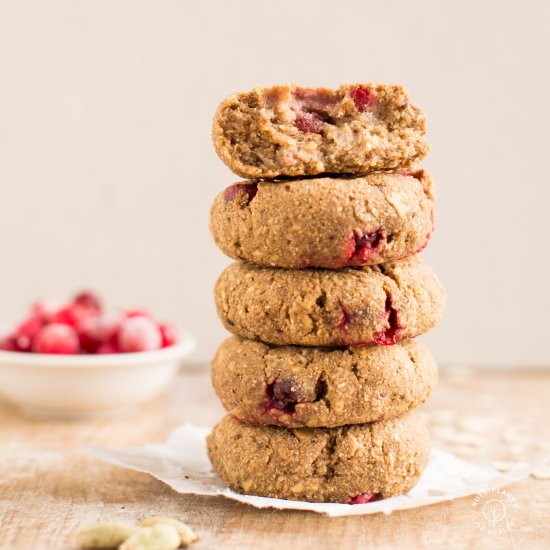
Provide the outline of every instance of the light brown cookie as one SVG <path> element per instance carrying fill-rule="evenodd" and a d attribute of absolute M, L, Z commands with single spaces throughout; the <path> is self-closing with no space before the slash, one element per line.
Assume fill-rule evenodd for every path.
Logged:
<path fill-rule="evenodd" d="M 432 180 L 423 169 L 412 172 L 392 173 L 377 173 L 358 178 L 335 178 L 329 177 L 276 182 L 243 182 L 229 187 L 215 199 L 211 209 L 210 226 L 213 237 L 221 250 L 230 257 L 253 262 L 260 265 L 298 269 L 308 267 L 340 268 L 345 266 L 372 265 L 413 255 L 426 246 L 434 224 L 434 201 Z"/>
<path fill-rule="evenodd" d="M 215 115 L 213 125 L 213 144 L 220 158 L 235 174 L 246 178 L 272 178 L 282 176 L 298 176 L 334 173 L 364 174 L 375 170 L 392 170 L 411 167 L 427 154 L 428 146 L 422 137 L 425 132 L 425 117 L 422 111 L 410 101 L 408 94 L 401 85 L 368 83 L 364 84 L 344 84 L 335 90 L 323 88 L 305 88 L 295 85 L 275 86 L 271 88 L 255 88 L 251 92 L 235 94 L 223 101 Z"/>
<path fill-rule="evenodd" d="M 422 420 L 416 415 L 409 413 L 402 417 L 382 422 L 336 428 L 303 428 L 293 429 L 248 425 L 226 415 L 216 426 L 207 439 L 209 457 L 217 473 L 233 490 L 241 493 L 285 499 L 318 502 L 362 503 L 377 498 L 384 498 L 407 492 L 416 484 L 428 460 L 430 448 L 429 434 Z"/>
<path fill-rule="evenodd" d="M 401 415 L 425 402 L 437 381 L 437 367 L 430 353 L 421 343 L 414 340 L 406 340 L 394 346 L 374 346 L 344 349 L 299 347 L 295 346 L 275 347 L 259 342 L 232 337 L 223 342 L 212 361 L 212 380 L 214 388 L 223 405 L 232 416 L 249 423 L 293 427 L 331 427 L 387 420 Z"/>
<path fill-rule="evenodd" d="M 433 271 L 416 256 L 375 266 L 335 270 L 317 269 L 291 270 L 261 267 L 248 263 L 236 262 L 227 267 L 218 279 L 215 290 L 215 297 L 218 313 L 226 328 L 238 336 L 277 345 L 330 346 L 390 345 L 401 339 L 412 338 L 431 329 L 441 317 L 445 303 L 445 291 Z"/>

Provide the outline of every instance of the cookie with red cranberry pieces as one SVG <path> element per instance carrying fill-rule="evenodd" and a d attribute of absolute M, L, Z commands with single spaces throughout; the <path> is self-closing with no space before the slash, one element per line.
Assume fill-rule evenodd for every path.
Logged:
<path fill-rule="evenodd" d="M 281 176 L 301 176 L 327 173 L 362 174 L 379 170 L 387 171 L 414 166 L 427 154 L 429 148 L 423 137 L 425 130 L 425 115 L 411 100 L 402 85 L 366 83 L 341 85 L 338 89 L 300 87 L 296 85 L 284 85 L 267 88 L 256 87 L 252 91 L 234 94 L 221 103 L 215 115 L 213 125 L 213 144 L 220 158 L 234 173 L 245 178 L 275 178 Z"/>
<path fill-rule="evenodd" d="M 409 339 L 428 331 L 438 323 L 445 306 L 445 291 L 432 269 L 422 262 L 419 255 L 374 266 L 348 267 L 339 270 L 315 269 L 290 270 L 257 266 L 251 263 L 235 262 L 223 271 L 216 284 L 215 297 L 218 313 L 225 327 L 237 336 L 276 345 L 333 346 L 391 345 L 402 339 Z"/>
<path fill-rule="evenodd" d="M 276 182 L 242 182 L 229 187 L 215 199 L 211 209 L 210 228 L 218 247 L 231 258 L 250 261 L 260 265 L 296 269 L 307 267 L 340 268 L 347 266 L 372 265 L 413 255 L 425 247 L 434 228 L 434 197 L 431 177 L 424 169 L 394 173 L 377 173 L 362 177 L 340 178 L 327 177 Z"/>
<path fill-rule="evenodd" d="M 421 418 L 412 412 L 392 420 L 367 424 L 334 428 L 300 428 L 292 429 L 269 426 L 256 426 L 241 422 L 228 415 L 217 424 L 207 439 L 208 454 L 216 472 L 234 491 L 241 493 L 283 499 L 313 502 L 333 502 L 358 504 L 406 493 L 416 484 L 428 460 L 430 449 L 429 434 Z"/>
<path fill-rule="evenodd" d="M 401 415 L 426 401 L 437 381 L 437 367 L 427 348 L 417 340 L 405 340 L 394 346 L 373 346 L 338 349 L 290 346 L 271 346 L 260 342 L 231 337 L 221 344 L 212 362 L 212 380 L 214 389 L 229 414 L 246 422 L 261 425 L 275 425 L 289 427 L 333 427 L 387 420 Z"/>

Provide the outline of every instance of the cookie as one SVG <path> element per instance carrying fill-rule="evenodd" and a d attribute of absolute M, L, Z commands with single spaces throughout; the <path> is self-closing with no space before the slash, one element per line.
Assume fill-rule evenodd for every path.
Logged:
<path fill-rule="evenodd" d="M 322 346 L 357 346 L 373 344 L 390 345 L 401 339 L 412 338 L 431 329 L 441 317 L 445 303 L 445 292 L 435 273 L 416 256 L 373 266 L 355 268 L 349 267 L 338 270 L 314 269 L 292 270 L 262 267 L 242 262 L 233 263 L 223 271 L 216 284 L 215 297 L 218 313 L 226 328 L 236 335 L 277 345 Z"/>
<path fill-rule="evenodd" d="M 396 419 L 368 424 L 335 428 L 300 428 L 294 429 L 249 425 L 226 415 L 216 426 L 207 439 L 209 457 L 217 473 L 233 490 L 242 493 L 283 499 L 316 502 L 360 503 L 379 498 L 384 498 L 407 492 L 416 484 L 428 460 L 430 445 L 429 435 L 423 421 L 417 416 L 411 413 Z"/>
<path fill-rule="evenodd" d="M 422 111 L 410 101 L 408 94 L 400 84 L 344 84 L 335 90 L 323 88 L 305 88 L 295 85 L 287 85 L 264 88 L 257 87 L 250 92 L 233 94 L 219 106 L 214 118 L 212 135 L 214 146 L 221 160 L 236 174 L 245 178 L 275 178 L 281 176 L 300 176 L 327 173 L 363 174 L 378 170 L 392 170 L 411 167 L 426 155 L 429 148 L 423 137 L 425 130 L 425 117 Z"/>
<path fill-rule="evenodd" d="M 387 420 L 401 415 L 426 401 L 437 380 L 437 368 L 431 355 L 424 345 L 414 340 L 406 340 L 394 346 L 375 346 L 338 349 L 288 346 L 276 347 L 253 341 L 232 337 L 223 342 L 212 361 L 212 380 L 214 388 L 223 405 L 232 416 L 253 424 L 293 427 L 331 427 Z"/>
<path fill-rule="evenodd" d="M 262 265 L 298 269 L 306 267 L 340 268 L 345 266 L 372 265 L 412 255 L 425 247 L 433 228 L 433 215 L 434 199 L 431 178 L 423 169 L 412 172 L 394 173 L 378 173 L 358 178 L 333 178 L 329 177 L 278 182 L 244 182 L 231 186 L 216 198 L 211 210 L 210 228 L 217 245 L 228 256 Z"/>

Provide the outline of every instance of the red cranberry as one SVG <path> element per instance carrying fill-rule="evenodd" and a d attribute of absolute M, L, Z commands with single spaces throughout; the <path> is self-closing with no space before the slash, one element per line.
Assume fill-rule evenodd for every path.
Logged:
<path fill-rule="evenodd" d="M 74 298 L 73 303 L 82 307 L 90 311 L 91 313 L 100 314 L 102 310 L 102 305 L 98 297 L 93 294 L 89 292 L 81 292 Z"/>
<path fill-rule="evenodd" d="M 69 326 L 75 328 L 87 317 L 91 316 L 90 310 L 78 304 L 70 304 L 59 310 L 53 317 L 52 322 L 57 323 L 64 324 Z"/>
<path fill-rule="evenodd" d="M 226 203 L 234 200 L 237 195 L 246 195 L 245 202 L 246 205 L 250 204 L 257 192 L 257 182 L 252 182 L 250 183 L 239 183 L 231 186 L 225 189 L 224 194 L 224 199 Z"/>
<path fill-rule="evenodd" d="M 294 413 L 298 400 L 295 384 L 292 380 L 284 379 L 278 379 L 273 382 L 268 384 L 266 390 L 269 400 L 268 405 L 268 409 L 276 409 L 288 413 Z"/>
<path fill-rule="evenodd" d="M 378 345 L 393 345 L 396 343 L 404 329 L 404 327 L 399 325 L 398 310 L 393 306 L 391 297 L 387 295 L 385 306 L 385 312 L 389 326 L 384 330 L 375 336 L 374 343 Z"/>
<path fill-rule="evenodd" d="M 36 317 L 42 319 L 43 323 L 48 323 L 53 322 L 55 315 L 60 308 L 60 304 L 58 302 L 51 300 L 44 300 L 42 301 L 38 301 L 32 304 L 30 313 L 32 317 Z"/>
<path fill-rule="evenodd" d="M 7 351 L 23 351 L 18 348 L 18 347 L 14 336 L 8 336 L 1 339 L 0 340 L 0 350 Z"/>
<path fill-rule="evenodd" d="M 356 249 L 360 250 L 364 248 L 368 248 L 372 250 L 378 247 L 382 238 L 382 234 L 380 230 L 373 232 L 369 233 L 360 237 L 356 235 Z"/>
<path fill-rule="evenodd" d="M 56 323 L 52 323 L 41 328 L 33 341 L 32 346 L 33 351 L 37 353 L 58 354 L 76 354 L 79 350 L 79 341 L 76 331 L 71 327 L 65 324 Z"/>
<path fill-rule="evenodd" d="M 138 352 L 155 350 L 160 348 L 162 344 L 162 340 L 160 330 L 150 318 L 137 316 L 122 320 L 118 334 L 117 341 L 121 352 Z"/>
<path fill-rule="evenodd" d="M 338 328 L 342 329 L 346 329 L 348 324 L 351 320 L 351 316 L 347 310 L 343 307 L 341 307 L 341 311 L 338 326 Z"/>
<path fill-rule="evenodd" d="M 94 352 L 103 344 L 114 340 L 119 329 L 122 319 L 122 315 L 117 312 L 109 312 L 99 316 L 93 316 L 85 318 L 78 326 L 80 344 L 82 349 L 90 353 Z"/>
<path fill-rule="evenodd" d="M 351 92 L 351 96 L 358 110 L 362 112 L 370 108 L 375 104 L 376 100 L 376 94 L 371 90 L 362 86 L 358 86 Z"/>
<path fill-rule="evenodd" d="M 13 337 L 14 337 L 14 342 L 19 351 L 30 351 L 34 339 L 44 324 L 41 319 L 37 317 L 31 317 L 18 326 Z"/>
<path fill-rule="evenodd" d="M 366 493 L 361 493 L 351 498 L 348 502 L 348 504 L 354 505 L 355 504 L 363 504 L 374 501 L 378 496 L 378 494 L 373 492 L 364 492 Z"/>
<path fill-rule="evenodd" d="M 325 121 L 323 119 L 320 115 L 314 112 L 304 112 L 297 116 L 295 121 L 295 125 L 301 132 L 308 133 L 315 133 L 320 134 L 323 125 Z"/>
<path fill-rule="evenodd" d="M 163 323 L 158 325 L 161 334 L 162 342 L 162 346 L 163 348 L 171 346 L 178 342 L 178 333 L 176 327 L 171 324 L 167 323 Z"/>
<path fill-rule="evenodd" d="M 119 353 L 120 351 L 118 347 L 115 342 L 105 342 L 98 347 L 96 351 L 96 354 L 110 354 Z"/>
<path fill-rule="evenodd" d="M 379 249 L 384 239 L 384 236 L 381 229 L 362 235 L 355 232 L 350 236 L 346 246 L 348 253 L 348 258 L 343 265 L 358 266 L 366 264 L 373 253 Z"/>

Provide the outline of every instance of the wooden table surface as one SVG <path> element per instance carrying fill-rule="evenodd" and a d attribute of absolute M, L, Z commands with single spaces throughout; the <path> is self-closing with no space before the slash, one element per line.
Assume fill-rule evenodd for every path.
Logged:
<path fill-rule="evenodd" d="M 387 548 L 550 548 L 550 481 L 530 478 L 510 486 L 507 490 L 517 505 L 508 511 L 513 524 L 508 533 L 488 534 L 478 509 L 473 507 L 473 497 L 392 514 L 336 518 L 330 518 L 309 512 L 260 510 L 222 498 L 180 495 L 152 477 L 106 464 L 92 457 L 87 448 L 92 443 L 121 446 L 164 440 L 173 428 L 186 420 L 201 425 L 211 425 L 223 412 L 210 387 L 207 368 L 182 373 L 168 393 L 133 414 L 123 418 L 75 422 L 51 422 L 23 418 L 9 405 L 0 402 L 0 549 L 74 549 L 74 533 L 84 526 L 102 520 L 136 521 L 146 515 L 159 514 L 180 518 L 196 529 L 202 539 L 191 548 L 253 549 L 310 548 L 320 549 Z M 440 384 L 429 403 L 423 407 L 429 418 L 434 442 L 463 456 L 493 461 L 535 460 L 549 454 L 550 372 L 508 371 L 476 371 L 464 369 L 450 369 L 442 373 Z"/>

